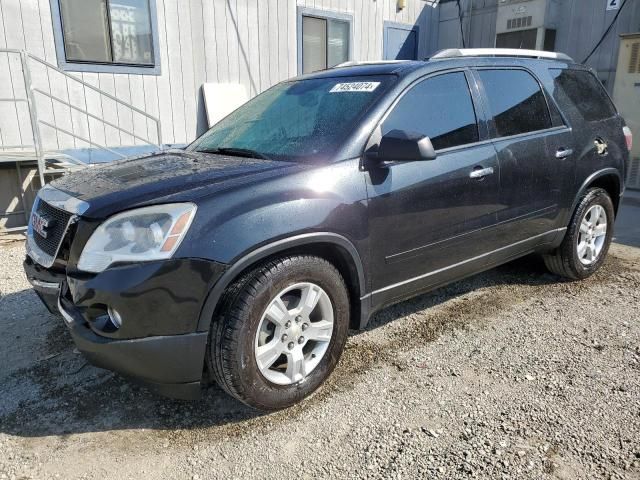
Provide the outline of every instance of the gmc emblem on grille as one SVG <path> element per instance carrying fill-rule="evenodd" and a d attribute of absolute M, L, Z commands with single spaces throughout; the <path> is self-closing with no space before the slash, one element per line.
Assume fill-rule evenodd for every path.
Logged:
<path fill-rule="evenodd" d="M 48 235 L 47 230 L 54 225 L 54 221 L 46 217 L 42 216 L 35 212 L 32 212 L 31 216 L 31 220 L 32 226 L 34 231 L 44 238 L 47 238 Z"/>

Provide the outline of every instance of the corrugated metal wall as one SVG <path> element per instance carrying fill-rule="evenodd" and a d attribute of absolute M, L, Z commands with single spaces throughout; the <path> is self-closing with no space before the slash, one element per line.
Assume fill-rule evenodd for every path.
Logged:
<path fill-rule="evenodd" d="M 495 41 L 497 6 L 497 0 L 473 0 L 472 4 L 469 0 L 461 0 L 460 4 L 464 13 L 463 29 L 467 47 L 479 48 L 484 47 L 494 47 Z M 431 26 L 432 29 L 437 31 L 437 44 L 429 46 L 430 54 L 441 49 L 462 47 L 459 13 L 456 2 L 440 3 L 437 9 L 437 14 Z M 473 7 L 472 11 L 468 12 L 471 5 Z"/>
<path fill-rule="evenodd" d="M 581 63 L 592 49 L 615 17 L 616 11 L 606 11 L 607 0 L 553 0 L 558 7 L 556 50 L 567 53 Z M 640 2 L 636 0 L 627 0 L 628 4 L 604 42 L 587 63 L 597 71 L 601 79 L 609 90 L 613 89 L 620 39 L 620 34 L 640 31 Z M 467 47 L 493 47 L 495 43 L 495 28 L 498 0 L 461 0 L 460 4 L 465 15 L 464 28 Z M 456 2 L 446 2 L 439 6 L 431 28 L 438 30 L 437 43 L 429 46 L 429 51 L 462 46 L 457 6 Z M 473 10 L 469 16 L 469 7 Z"/>
<path fill-rule="evenodd" d="M 380 60 L 382 53 L 383 21 L 388 20 L 410 24 L 421 23 L 420 50 L 422 56 L 435 40 L 428 37 L 428 29 L 434 10 L 423 0 L 407 0 L 405 9 L 397 11 L 397 0 L 156 0 L 162 72 L 160 76 L 127 74 L 77 73 L 80 78 L 162 119 L 162 140 L 166 143 L 186 143 L 194 139 L 197 132 L 205 128 L 205 117 L 199 88 L 206 82 L 230 82 L 243 84 L 252 96 L 274 84 L 297 74 L 297 5 L 352 14 L 354 23 L 354 60 Z M 52 25 L 50 0 L 0 0 L 0 48 L 24 49 L 53 64 L 57 64 Z M 30 143 L 29 137 L 28 116 L 7 105 L 0 105 L 0 144 Z M 39 114 L 81 135 L 87 136 L 87 122 L 73 116 L 80 114 L 52 102 L 41 102 Z M 130 114 L 126 119 L 115 105 L 101 104 L 100 97 L 88 95 L 86 99 L 88 109 L 103 110 L 106 118 L 140 132 L 150 128 L 142 119 Z M 39 87 L 66 99 L 83 101 L 80 94 L 50 73 L 35 71 L 34 80 Z M 55 149 L 87 146 L 60 133 L 44 130 L 45 148 Z M 20 90 L 20 64 L 3 56 L 0 60 L 0 72 L 10 73 L 11 85 L 3 82 L 0 88 Z M 132 139 L 114 130 L 104 129 L 104 143 L 110 146 L 132 145 Z"/>
<path fill-rule="evenodd" d="M 559 14 L 562 21 L 558 27 L 557 48 L 574 57 L 577 61 L 582 62 L 592 49 L 615 17 L 616 11 L 606 11 L 606 0 L 566 0 L 560 2 Z M 613 90 L 621 34 L 640 31 L 640 3 L 636 0 L 627 0 L 628 4 L 618 19 L 616 24 L 599 49 L 589 60 L 588 65 L 597 70 L 601 79 L 609 90 Z"/>

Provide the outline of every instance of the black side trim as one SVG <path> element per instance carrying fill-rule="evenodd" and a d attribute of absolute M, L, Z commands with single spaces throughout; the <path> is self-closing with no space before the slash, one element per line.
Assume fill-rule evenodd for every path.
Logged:
<path fill-rule="evenodd" d="M 371 303 L 370 316 L 385 307 L 433 290 L 495 267 L 531 253 L 539 251 L 541 247 L 551 244 L 556 240 L 557 236 L 565 232 L 567 228 L 561 228 L 538 235 L 458 263 L 383 288 L 370 293 Z"/>
<path fill-rule="evenodd" d="M 534 218 L 558 210 L 558 204 L 556 204 L 522 215 L 504 220 L 485 227 L 480 228 L 440 240 L 406 251 L 393 254 L 385 257 L 385 262 L 388 264 L 400 262 L 417 257 L 422 256 L 426 250 L 442 244 L 469 236 L 476 233 L 489 230 L 493 228 L 513 222 L 529 218 Z"/>
<path fill-rule="evenodd" d="M 583 182 L 578 191 L 570 210 L 568 212 L 568 217 L 562 225 L 568 225 L 572 215 L 575 211 L 580 200 L 590 184 L 597 179 L 607 175 L 615 175 L 618 179 L 620 187 L 620 195 L 622 195 L 625 187 L 625 183 L 618 169 L 611 167 L 597 171 L 591 175 Z"/>
<path fill-rule="evenodd" d="M 201 313 L 197 328 L 197 332 L 208 332 L 216 306 L 224 291 L 239 274 L 248 267 L 262 259 L 293 247 L 318 243 L 331 243 L 341 247 L 349 253 L 357 270 L 361 297 L 365 296 L 366 286 L 363 265 L 359 254 L 355 246 L 346 238 L 338 234 L 325 232 L 318 232 L 299 235 L 279 240 L 256 249 L 233 262 L 230 267 L 214 286 L 208 295 Z M 362 311 L 369 310 L 363 306 Z"/>

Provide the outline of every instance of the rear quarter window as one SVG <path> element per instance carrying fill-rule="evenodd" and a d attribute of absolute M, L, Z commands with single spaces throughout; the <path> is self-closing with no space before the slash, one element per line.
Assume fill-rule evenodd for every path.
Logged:
<path fill-rule="evenodd" d="M 577 118 L 589 122 L 594 122 L 609 119 L 617 114 L 616 109 L 607 94 L 601 82 L 591 72 L 580 70 L 558 69 L 551 69 L 550 72 L 554 82 L 554 88 L 552 95 L 563 112 L 573 118 Z"/>

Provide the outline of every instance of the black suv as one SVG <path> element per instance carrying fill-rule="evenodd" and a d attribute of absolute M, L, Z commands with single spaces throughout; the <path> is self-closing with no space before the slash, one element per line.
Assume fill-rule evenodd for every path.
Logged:
<path fill-rule="evenodd" d="M 41 189 L 31 215 L 25 264 L 27 276 L 50 311 L 60 311 L 78 347 L 93 364 L 142 380 L 164 394 L 185 398 L 197 396 L 205 370 L 232 396 L 258 409 L 273 410 L 293 405 L 318 388 L 338 363 L 349 329 L 363 328 L 376 310 L 528 254 L 541 253 L 551 271 L 566 278 L 583 279 L 598 269 L 606 257 L 624 184 L 632 136 L 596 76 L 564 55 L 539 52 L 471 51 L 443 51 L 428 61 L 347 65 L 281 82 L 232 113 L 186 148 L 118 162 L 69 175 Z"/>

